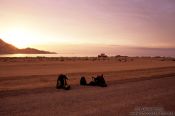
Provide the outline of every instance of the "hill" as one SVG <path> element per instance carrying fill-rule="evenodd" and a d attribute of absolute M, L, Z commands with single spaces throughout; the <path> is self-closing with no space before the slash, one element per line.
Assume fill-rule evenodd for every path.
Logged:
<path fill-rule="evenodd" d="M 57 54 L 54 52 L 52 52 L 40 50 L 32 48 L 28 48 L 20 49 L 16 47 L 11 44 L 7 43 L 1 39 L 0 40 L 0 54 Z"/>

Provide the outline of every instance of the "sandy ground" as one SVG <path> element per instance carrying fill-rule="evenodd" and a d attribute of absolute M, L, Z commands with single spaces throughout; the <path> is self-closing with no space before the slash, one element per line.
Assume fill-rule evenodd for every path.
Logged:
<path fill-rule="evenodd" d="M 132 115 L 138 111 L 140 112 L 146 109 L 150 112 L 151 108 L 155 111 L 166 113 L 170 113 L 175 112 L 175 62 L 170 60 L 164 61 L 153 58 L 135 58 L 126 62 L 122 62 L 115 59 L 101 60 L 93 60 L 57 61 L 30 61 L 0 62 L 0 116 L 41 116 L 57 116 L 61 115 L 72 116 L 82 116 L 80 115 L 89 116 L 104 116 L 108 115 L 112 116 L 121 115 L 121 116 Z M 79 80 L 81 76 L 85 76 L 89 82 L 91 80 L 91 76 L 94 76 L 98 74 L 104 74 L 108 87 L 107 88 L 93 87 L 85 87 L 79 86 Z M 59 73 L 66 73 L 69 78 L 69 83 L 71 86 L 71 90 L 67 91 L 55 89 L 56 80 Z"/>

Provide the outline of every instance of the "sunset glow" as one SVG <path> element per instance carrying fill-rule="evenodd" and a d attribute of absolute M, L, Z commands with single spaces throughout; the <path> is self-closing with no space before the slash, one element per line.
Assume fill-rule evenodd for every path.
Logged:
<path fill-rule="evenodd" d="M 14 29 L 9 29 L 7 32 L 3 33 L 2 33 L 0 38 L 4 38 L 6 42 L 8 42 L 16 46 L 16 47 L 23 48 L 29 46 L 31 43 L 32 45 L 32 40 L 30 40 L 28 32 L 23 29 L 17 28 L 12 28 Z"/>
<path fill-rule="evenodd" d="M 175 48 L 175 22 L 174 24 L 175 16 L 175 0 L 158 0 L 160 1 L 154 0 L 71 0 L 73 1 L 62 0 L 0 0 L 0 36 L 3 40 L 12 44 L 20 48 L 29 47 L 34 47 L 40 49 L 48 49 L 53 51 L 58 50 L 68 49 L 64 46 L 75 45 L 82 45 L 78 49 L 82 49 L 84 45 L 98 45 L 102 46 L 109 45 L 132 46 L 136 47 L 157 48 Z"/>

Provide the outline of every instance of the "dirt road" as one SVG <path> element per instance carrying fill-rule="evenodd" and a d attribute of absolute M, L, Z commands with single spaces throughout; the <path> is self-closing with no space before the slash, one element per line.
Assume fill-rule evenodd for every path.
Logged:
<path fill-rule="evenodd" d="M 84 87 L 76 85 L 72 86 L 72 90 L 68 91 L 61 90 L 57 90 L 51 87 L 42 88 L 38 88 L 30 90 L 26 90 L 6 91 L 0 93 L 0 116 L 64 116 L 62 115 L 69 116 L 115 116 L 119 115 L 123 116 L 132 115 L 137 111 L 146 110 L 150 111 L 152 110 L 166 113 L 170 113 L 175 112 L 175 75 L 168 75 L 160 78 L 144 79 L 129 80 L 117 81 L 110 83 L 107 88 L 93 87 Z M 173 116 L 173 114 L 170 115 Z"/>

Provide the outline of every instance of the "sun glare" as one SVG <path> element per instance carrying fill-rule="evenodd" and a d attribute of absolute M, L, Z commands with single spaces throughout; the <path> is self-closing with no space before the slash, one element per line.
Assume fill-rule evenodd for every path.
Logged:
<path fill-rule="evenodd" d="M 25 48 L 31 46 L 34 41 L 33 42 L 31 35 L 33 34 L 29 33 L 30 32 L 26 30 L 21 28 L 13 28 L 11 29 L 10 29 L 6 32 L 1 34 L 0 36 L 1 36 L 0 38 L 4 39 L 5 41 L 19 48 Z"/>

